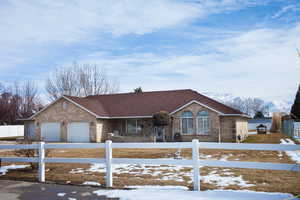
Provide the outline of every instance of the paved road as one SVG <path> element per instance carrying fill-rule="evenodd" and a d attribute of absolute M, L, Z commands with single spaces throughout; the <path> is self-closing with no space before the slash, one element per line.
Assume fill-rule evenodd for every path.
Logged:
<path fill-rule="evenodd" d="M 116 198 L 108 198 L 104 196 L 98 196 L 92 193 L 94 191 L 100 188 L 85 186 L 58 185 L 56 184 L 44 184 L 27 182 L 17 181 L 0 180 L 0 200 L 119 200 Z"/>

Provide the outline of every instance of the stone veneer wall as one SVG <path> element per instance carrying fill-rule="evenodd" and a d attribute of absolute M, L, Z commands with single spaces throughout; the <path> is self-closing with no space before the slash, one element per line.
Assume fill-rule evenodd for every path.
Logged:
<path fill-rule="evenodd" d="M 229 117 L 221 117 L 221 133 L 222 133 L 221 137 L 221 141 L 224 142 L 236 142 L 237 140 L 237 136 L 240 135 L 241 137 L 241 141 L 245 139 L 247 137 L 248 133 L 248 123 L 246 118 L 240 117 L 231 117 L 227 116 Z"/>
<path fill-rule="evenodd" d="M 64 99 L 60 99 L 52 105 L 42 112 L 35 117 L 35 126 L 36 140 L 41 140 L 41 124 L 44 122 L 59 122 L 61 126 L 61 141 L 66 142 L 67 140 L 67 129 L 68 123 L 73 122 L 88 122 L 90 125 L 90 136 L 91 142 L 96 142 L 98 140 L 99 136 L 97 136 L 96 132 L 97 121 L 95 117 L 91 114 L 84 110 L 69 102 Z M 67 103 L 67 107 L 64 109 L 62 105 L 64 101 L 65 102 Z"/>
<path fill-rule="evenodd" d="M 248 120 L 245 118 L 239 118 L 238 120 L 237 118 L 236 125 L 236 131 L 237 135 L 239 135 L 242 142 L 248 135 Z"/>
<path fill-rule="evenodd" d="M 219 134 L 220 122 L 218 113 L 215 112 L 207 108 L 196 103 L 193 103 L 188 106 L 177 112 L 173 115 L 173 126 L 171 130 L 168 133 L 169 136 L 172 137 L 172 129 L 174 134 L 179 133 L 180 133 L 183 141 L 190 141 L 193 139 L 199 139 L 199 141 L 218 141 Z M 205 135 L 197 135 L 196 133 L 197 125 L 196 118 L 199 111 L 208 111 L 211 120 L 210 133 L 211 134 Z M 193 122 L 194 134 L 190 135 L 183 135 L 181 134 L 180 119 L 182 113 L 187 111 L 191 111 L 193 115 Z"/>

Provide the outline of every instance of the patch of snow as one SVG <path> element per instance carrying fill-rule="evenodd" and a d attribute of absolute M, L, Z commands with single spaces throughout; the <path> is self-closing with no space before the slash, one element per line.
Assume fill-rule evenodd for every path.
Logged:
<path fill-rule="evenodd" d="M 76 198 L 73 198 L 69 197 L 68 200 L 76 200 Z"/>
<path fill-rule="evenodd" d="M 288 138 L 285 140 L 290 144 L 295 144 L 295 142 Z"/>
<path fill-rule="evenodd" d="M 73 174 L 84 173 L 84 170 L 81 168 L 75 168 L 77 169 L 72 169 L 69 173 Z"/>
<path fill-rule="evenodd" d="M 67 194 L 65 193 L 57 193 L 57 196 L 59 197 L 63 197 Z"/>
<path fill-rule="evenodd" d="M 183 166 L 163 165 L 136 164 L 113 164 L 113 174 L 127 174 L 139 176 L 142 175 L 151 175 L 155 180 L 162 181 L 171 181 L 192 183 L 193 179 L 193 174 L 192 167 Z M 234 173 L 227 169 L 221 170 L 221 171 L 222 176 L 218 174 L 216 170 L 212 172 L 206 176 L 200 176 L 204 181 L 210 183 L 215 184 L 221 188 L 230 185 L 237 185 L 241 187 L 250 187 L 254 185 L 248 183 L 242 179 L 242 176 L 234 176 Z M 106 173 L 105 164 L 98 163 L 96 164 L 92 164 L 89 169 L 83 170 L 82 168 L 72 169 L 70 173 L 89 173 L 91 172 Z M 221 161 L 225 161 L 230 157 L 234 155 L 229 154 L 221 157 Z M 199 156 L 202 158 L 211 158 L 211 155 L 205 155 L 203 154 Z"/>
<path fill-rule="evenodd" d="M 280 139 L 281 144 L 294 145 L 295 144 L 294 141 L 290 140 L 292 139 L 286 138 L 288 139 Z"/>
<path fill-rule="evenodd" d="M 218 160 L 223 161 L 227 161 L 229 157 L 234 156 L 231 154 L 227 154 L 229 155 L 224 155 Z"/>
<path fill-rule="evenodd" d="M 171 186 L 173 185 L 168 186 L 164 186 L 150 185 L 144 186 L 146 185 L 138 185 L 134 186 L 125 186 L 126 188 L 133 189 L 151 189 L 166 190 L 184 190 L 188 191 L 189 189 L 188 187 L 184 186 Z"/>
<path fill-rule="evenodd" d="M 285 152 L 291 159 L 292 160 L 296 162 L 298 165 L 300 162 L 300 151 L 285 151 Z M 281 144 L 291 145 L 295 145 L 294 141 L 293 141 L 290 139 L 281 139 L 280 142 L 281 140 Z"/>
<path fill-rule="evenodd" d="M 97 182 L 89 181 L 87 181 L 82 184 L 84 185 L 90 185 L 97 186 L 101 186 L 101 184 Z"/>
<path fill-rule="evenodd" d="M 16 169 L 23 169 L 28 167 L 31 165 L 17 165 L 11 164 L 13 165 L 4 166 L 0 167 L 0 175 L 4 175 L 9 171 L 7 170 Z"/>
<path fill-rule="evenodd" d="M 220 176 L 216 171 L 212 171 L 206 176 L 201 176 L 201 179 L 206 183 L 214 184 L 222 188 L 231 185 L 237 185 L 241 187 L 248 187 L 255 186 L 255 185 L 247 183 L 245 180 L 243 180 L 242 176 L 238 176 L 236 177 L 231 175 L 234 175 L 230 172 L 225 172 L 224 175 L 230 175 L 228 176 Z"/>
<path fill-rule="evenodd" d="M 202 159 L 207 159 L 212 158 L 212 155 L 199 154 L 201 155 L 199 156 L 201 160 Z"/>
<path fill-rule="evenodd" d="M 130 190 L 97 190 L 93 192 L 95 194 L 99 196 L 103 195 L 112 198 L 120 198 L 120 200 L 162 200 L 169 199 L 192 200 L 254 200 L 280 200 L 294 197 L 293 195 L 284 193 L 277 193 L 257 192 L 245 190 L 219 190 L 195 191 L 188 191 L 186 187 L 182 187 L 158 186 L 153 187 L 141 186 L 142 187 L 133 186 L 138 189 Z"/>

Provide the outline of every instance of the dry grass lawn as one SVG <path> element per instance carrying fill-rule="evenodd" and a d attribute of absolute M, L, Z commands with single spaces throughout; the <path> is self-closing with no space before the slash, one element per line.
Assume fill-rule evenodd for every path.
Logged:
<path fill-rule="evenodd" d="M 212 189 L 244 189 L 271 192 L 282 192 L 291 193 L 296 195 L 300 195 L 300 172 L 279 171 L 246 169 L 232 169 L 201 167 L 201 176 L 207 176 L 216 173 L 222 177 L 240 177 L 249 184 L 253 184 L 253 186 L 243 187 L 238 184 L 231 184 L 224 186 L 218 186 L 219 182 L 218 178 L 215 182 L 209 182 L 201 181 L 201 190 Z M 130 170 L 125 168 L 117 170 L 125 173 L 114 172 L 114 187 L 119 188 L 130 185 L 182 185 L 192 188 L 192 182 L 190 174 L 192 173 L 191 168 L 186 167 L 178 169 L 168 168 L 168 166 L 153 167 L 149 166 L 142 166 Z M 104 185 L 104 171 L 98 172 L 89 171 L 91 164 L 46 164 L 46 181 L 50 182 L 74 184 L 81 184 L 86 181 L 92 181 L 99 182 Z M 284 153 L 280 153 L 276 151 L 246 151 L 224 150 L 207 150 L 202 149 L 200 158 L 218 159 L 222 159 L 225 155 L 227 160 L 267 162 L 282 163 L 295 163 Z M 176 150 L 166 149 L 115 149 L 113 152 L 113 157 L 126 158 L 173 158 Z M 100 149 L 61 149 L 57 150 L 52 150 L 49 157 L 80 157 L 99 158 L 104 157 L 104 151 Z M 37 171 L 30 168 L 25 169 L 11 170 L 5 175 L 0 177 L 0 179 L 24 180 L 31 181 L 37 181 Z M 286 137 L 279 133 L 270 135 L 251 135 L 245 142 L 262 143 L 279 143 L 281 138 Z M 187 159 L 191 158 L 191 150 L 182 150 L 182 156 Z M 0 156 L 14 156 L 14 151 L 0 152 Z M 180 179 L 176 178 L 165 178 L 173 176 L 177 174 Z M 141 173 L 147 168 L 148 173 Z"/>

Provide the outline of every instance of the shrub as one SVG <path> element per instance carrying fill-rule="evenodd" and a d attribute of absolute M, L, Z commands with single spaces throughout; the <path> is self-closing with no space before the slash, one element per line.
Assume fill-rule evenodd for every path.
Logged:
<path fill-rule="evenodd" d="M 153 115 L 153 125 L 156 126 L 167 126 L 169 123 L 169 116 L 168 112 L 164 111 L 161 111 Z"/>

